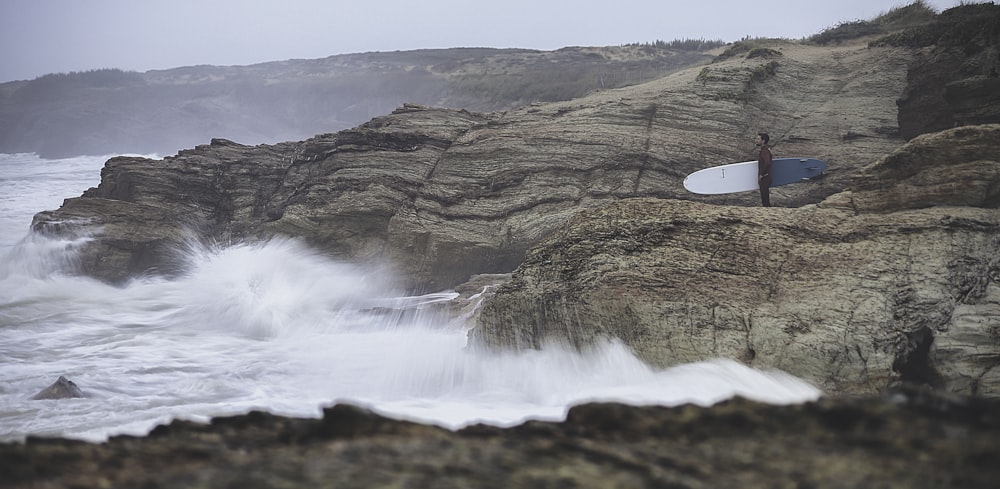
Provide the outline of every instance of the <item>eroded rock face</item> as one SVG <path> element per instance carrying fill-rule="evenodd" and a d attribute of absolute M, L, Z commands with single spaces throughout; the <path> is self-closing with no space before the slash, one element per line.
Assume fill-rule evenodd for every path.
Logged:
<path fill-rule="evenodd" d="M 1000 395 L 1000 151 L 1000 124 L 962 128 L 919 138 L 857 175 L 854 190 L 831 196 L 818 205 L 788 210 L 718 206 L 673 200 L 631 199 L 582 213 L 530 253 L 509 282 L 484 304 L 472 341 L 493 347 L 536 348 L 551 340 L 581 346 L 606 338 L 619 338 L 650 364 L 664 366 L 719 357 L 739 359 L 756 367 L 777 368 L 809 380 L 831 393 L 876 393 L 899 381 L 921 382 L 957 392 Z"/>
<path fill-rule="evenodd" d="M 185 265 L 177 250 L 190 241 L 226 243 L 283 235 L 301 238 L 324 253 L 346 260 L 387 262 L 399 271 L 404 285 L 418 292 L 451 288 L 475 274 L 511 272 L 522 260 L 526 251 L 581 210 L 632 197 L 685 198 L 720 204 L 757 205 L 756 195 L 693 196 L 680 184 L 686 174 L 708 166 L 754 158 L 753 138 L 759 130 L 770 131 L 777 156 L 809 155 L 826 160 L 832 169 L 821 182 L 775 189 L 771 200 L 780 207 L 816 202 L 847 187 L 852 172 L 898 147 L 895 100 L 903 89 L 910 50 L 852 45 L 821 47 L 774 41 L 775 58 L 734 56 L 634 87 L 597 92 L 585 98 L 490 114 L 408 105 L 353 129 L 298 142 L 248 147 L 220 139 L 161 161 L 138 158 L 115 158 L 106 163 L 100 185 L 54 211 L 37 214 L 33 227 L 39 231 L 81 233 L 94 238 L 81 248 L 81 271 L 116 283 L 144 273 L 178 273 Z"/>
<path fill-rule="evenodd" d="M 1000 6 L 990 3 L 962 5 L 944 12 L 930 25 L 915 27 L 887 37 L 879 43 L 926 48 L 913 61 L 908 69 L 906 89 L 898 101 L 900 130 L 902 135 L 908 139 L 924 133 L 938 131 L 961 125 L 974 125 L 1000 122 Z"/>
<path fill-rule="evenodd" d="M 507 429 L 476 425 L 454 432 L 435 427 L 388 419 L 350 405 L 326 408 L 322 419 L 291 419 L 258 412 L 213 420 L 208 426 L 180 420 L 157 428 L 146 438 L 118 437 L 99 445 L 67 440 L 30 439 L 24 444 L 0 444 L 0 474 L 6 487 L 261 487 L 432 487 L 445 488 L 578 487 L 582 488 L 641 487 L 720 488 L 826 487 L 993 488 L 1000 473 L 996 460 L 1000 424 L 997 401 L 941 398 L 914 391 L 900 391 L 888 399 L 832 400 L 793 406 L 771 406 L 736 399 L 711 407 L 634 407 L 615 404 L 590 404 L 572 407 L 563 423 L 529 422 Z"/>

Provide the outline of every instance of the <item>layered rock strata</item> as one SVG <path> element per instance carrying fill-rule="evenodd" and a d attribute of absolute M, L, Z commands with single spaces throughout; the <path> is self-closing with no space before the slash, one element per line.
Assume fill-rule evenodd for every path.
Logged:
<path fill-rule="evenodd" d="M 792 209 L 719 206 L 675 200 L 629 199 L 582 213 L 530 252 L 511 280 L 486 301 L 471 339 L 479 345 L 509 348 L 538 348 L 550 341 L 568 342 L 578 347 L 612 338 L 625 342 L 647 363 L 664 366 L 719 357 L 739 359 L 755 367 L 780 369 L 809 380 L 831 393 L 875 393 L 901 380 L 924 383 L 955 392 L 990 395 L 1000 393 L 1000 125 L 971 126 L 920 137 L 854 176 L 851 190 L 831 196 L 819 204 Z"/>
<path fill-rule="evenodd" d="M 708 166 L 753 158 L 753 138 L 760 129 L 772 133 L 776 156 L 808 155 L 827 160 L 830 170 L 821 182 L 774 189 L 773 202 L 785 206 L 815 202 L 848 186 L 850 173 L 898 147 L 895 100 L 904 88 L 908 48 L 869 48 L 862 44 L 822 47 L 773 40 L 771 57 L 732 56 L 635 87 L 597 92 L 582 99 L 489 114 L 408 105 L 351 130 L 322 135 L 301 142 L 249 147 L 220 139 L 165 159 L 115 158 L 106 163 L 99 186 L 65 202 L 59 210 L 40 213 L 33 223 L 37 231 L 87 234 L 92 238 L 80 249 L 80 271 L 115 283 L 146 273 L 180 273 L 185 267 L 181 250 L 190 241 L 229 243 L 281 235 L 298 237 L 331 256 L 346 260 L 387 263 L 396 268 L 405 286 L 420 292 L 451 288 L 475 274 L 510 272 L 520 263 L 526 250 L 564 223 L 577 211 L 632 197 L 685 198 L 716 203 L 756 205 L 755 195 L 693 196 L 680 185 L 686 174 Z"/>

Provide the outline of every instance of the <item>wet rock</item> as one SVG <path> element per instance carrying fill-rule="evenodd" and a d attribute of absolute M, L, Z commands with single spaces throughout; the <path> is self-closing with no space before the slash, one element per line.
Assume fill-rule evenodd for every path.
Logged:
<path fill-rule="evenodd" d="M 55 382 L 35 395 L 30 399 L 37 400 L 57 399 L 78 398 L 85 397 L 81 389 L 75 383 L 64 376 L 60 376 Z"/>

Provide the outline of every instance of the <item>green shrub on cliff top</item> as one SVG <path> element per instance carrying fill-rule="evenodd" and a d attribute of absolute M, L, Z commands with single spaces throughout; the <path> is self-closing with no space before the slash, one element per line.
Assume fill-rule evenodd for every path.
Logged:
<path fill-rule="evenodd" d="M 892 9 L 873 20 L 888 31 L 903 29 L 921 25 L 925 25 L 935 20 L 937 14 L 934 9 L 929 6 L 922 0 L 919 0 L 909 5 Z"/>
<path fill-rule="evenodd" d="M 827 45 L 833 43 L 839 43 L 867 36 L 881 34 L 885 32 L 884 28 L 875 22 L 870 21 L 856 20 L 858 21 L 843 22 L 834 27 L 828 29 L 807 39 L 807 42 L 823 45 Z"/>
<path fill-rule="evenodd" d="M 915 24 L 871 42 L 870 47 L 892 46 L 920 48 L 935 44 L 966 49 L 980 49 L 982 45 L 992 44 L 991 37 L 1000 31 L 1000 6 L 989 3 L 980 4 L 964 4 L 948 10 L 937 16 L 931 22 Z"/>
<path fill-rule="evenodd" d="M 626 44 L 626 46 L 651 47 L 659 49 L 686 51 L 702 52 L 721 47 L 727 44 L 724 40 L 707 40 L 702 38 L 700 39 L 678 39 L 668 42 L 658 40 L 653 43 L 638 43 Z"/>
<path fill-rule="evenodd" d="M 808 38 L 806 42 L 822 45 L 834 43 L 839 43 L 867 36 L 885 34 L 896 30 L 913 28 L 933 22 L 937 13 L 922 0 L 918 0 L 908 5 L 895 8 L 871 20 L 859 20 L 844 22 Z"/>

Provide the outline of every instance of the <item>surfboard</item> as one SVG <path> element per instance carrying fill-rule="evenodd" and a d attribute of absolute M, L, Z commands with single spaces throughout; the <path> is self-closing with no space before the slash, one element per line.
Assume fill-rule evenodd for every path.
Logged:
<path fill-rule="evenodd" d="M 693 193 L 702 194 L 722 194 L 758 190 L 758 176 L 757 161 L 747 161 L 702 169 L 688 175 L 683 182 L 685 189 Z M 771 173 L 773 178 L 772 187 L 790 184 L 818 177 L 826 167 L 825 162 L 814 158 L 777 158 L 772 161 Z"/>

